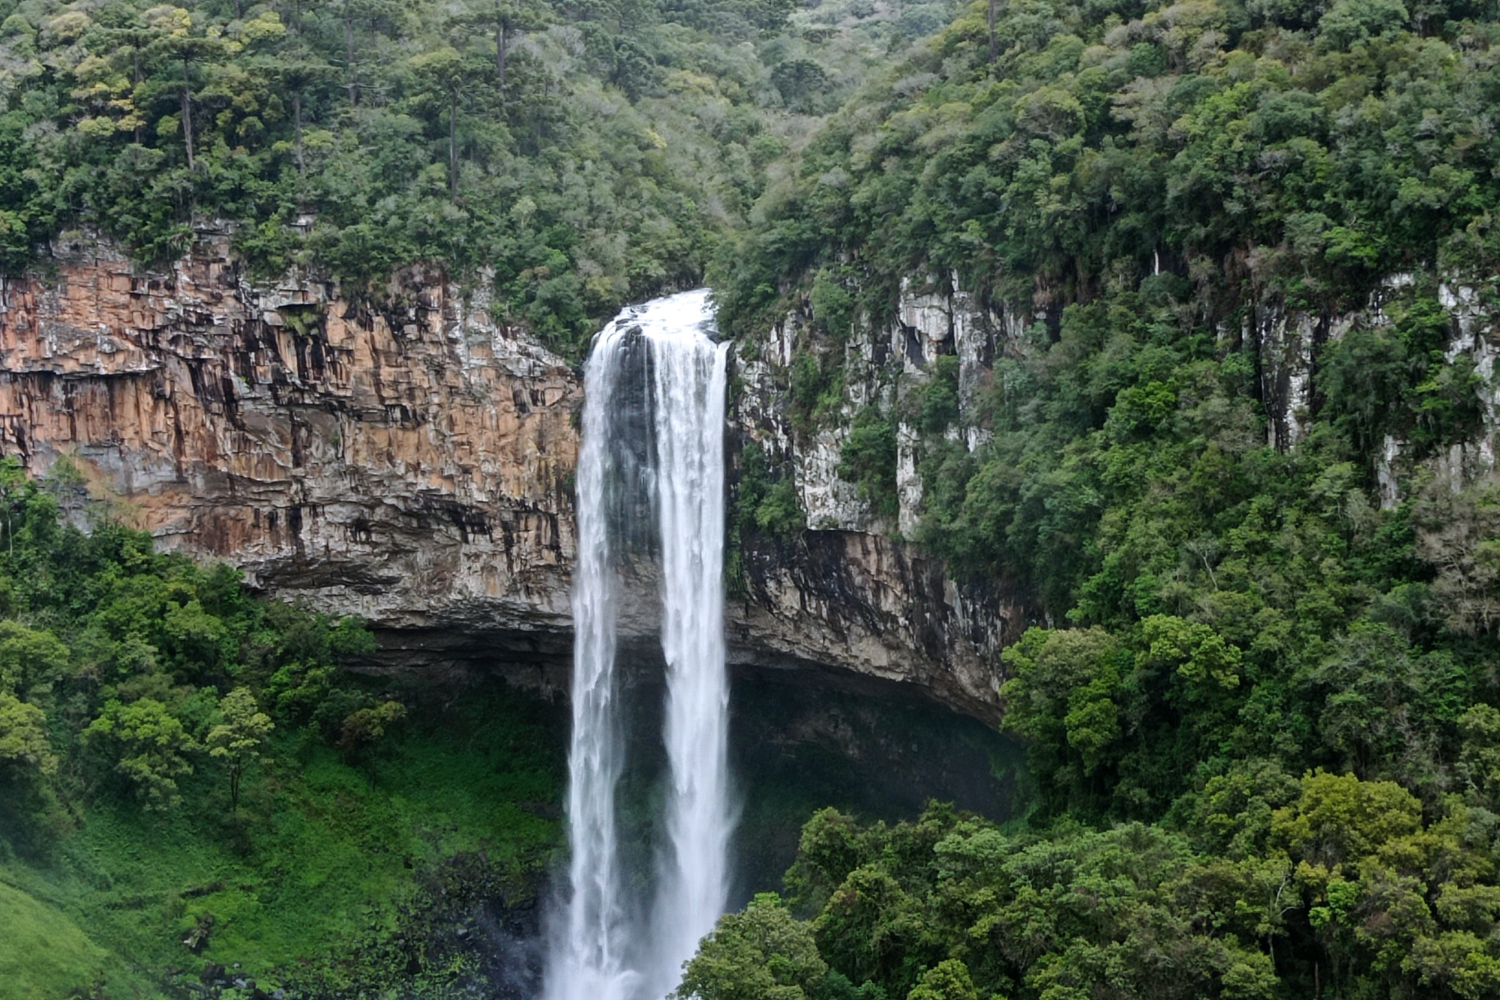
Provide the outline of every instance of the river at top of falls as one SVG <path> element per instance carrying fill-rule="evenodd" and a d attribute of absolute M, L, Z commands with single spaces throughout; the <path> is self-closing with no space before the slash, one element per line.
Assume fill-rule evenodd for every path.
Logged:
<path fill-rule="evenodd" d="M 577 476 L 578 557 L 573 586 L 575 641 L 567 807 L 570 839 L 569 898 L 553 932 L 545 983 L 547 1000 L 658 1000 L 676 987 L 684 964 L 724 910 L 728 888 L 727 851 L 734 823 L 727 764 L 728 696 L 723 619 L 724 459 L 725 373 L 728 344 L 714 344 L 708 290 L 696 290 L 626 309 L 598 334 L 585 368 L 583 437 Z M 668 683 L 662 733 L 669 771 L 662 823 L 667 839 L 659 855 L 649 903 L 626 894 L 621 866 L 616 792 L 624 766 L 624 725 L 616 666 L 620 559 L 645 541 L 660 564 L 661 640 Z"/>

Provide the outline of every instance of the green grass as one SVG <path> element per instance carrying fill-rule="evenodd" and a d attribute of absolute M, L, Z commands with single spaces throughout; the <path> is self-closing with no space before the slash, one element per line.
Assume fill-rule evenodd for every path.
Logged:
<path fill-rule="evenodd" d="M 0 880 L 0 1000 L 46 1000 L 66 997 L 75 990 L 85 989 L 100 976 L 109 962 L 109 955 L 94 943 L 64 912 Z"/>
<path fill-rule="evenodd" d="M 39 914 L 52 913 L 75 945 L 52 956 L 30 948 L 16 956 L 18 982 L 63 982 L 54 965 L 69 955 L 66 972 L 88 978 L 107 949 L 115 954 L 106 991 L 110 996 L 138 996 L 158 982 L 168 965 L 197 972 L 205 962 L 241 963 L 240 973 L 274 985 L 277 970 L 334 953 L 395 927 L 397 908 L 418 870 L 464 850 L 482 852 L 523 885 L 526 876 L 546 863 L 559 843 L 560 822 L 528 812 L 523 806 L 558 801 L 561 754 L 547 708 L 523 696 L 501 691 L 450 711 L 412 718 L 373 763 L 353 767 L 313 736 L 281 733 L 274 760 L 246 779 L 238 816 L 230 814 L 226 782 L 207 762 L 184 788 L 185 804 L 171 815 L 145 813 L 128 802 L 100 802 L 91 806 L 78 829 L 58 843 L 47 858 L 0 864 L 0 879 L 14 883 L 17 899 L 45 898 L 56 906 L 34 904 Z M 181 941 L 206 912 L 215 918 L 209 944 L 196 956 Z M 15 996 L 46 997 L 46 989 Z M 37 917 L 24 926 L 47 926 Z"/>

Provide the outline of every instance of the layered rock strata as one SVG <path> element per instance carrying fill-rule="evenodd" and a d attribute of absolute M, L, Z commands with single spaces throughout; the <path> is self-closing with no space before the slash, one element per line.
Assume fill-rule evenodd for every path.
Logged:
<path fill-rule="evenodd" d="M 809 524 L 822 530 L 803 535 L 795 558 L 747 552 L 750 634 L 798 633 L 809 646 L 830 622 L 843 627 L 836 643 L 844 656 L 862 658 L 861 671 L 873 675 L 916 658 L 935 665 L 922 673 L 951 703 L 994 708 L 1004 676 L 999 651 L 1033 621 L 1019 588 L 1000 581 L 960 586 L 916 549 L 894 541 L 919 530 L 924 488 L 917 464 L 922 433 L 908 421 L 914 395 L 932 380 L 935 360 L 947 356 L 956 360 L 959 418 L 945 435 L 974 452 L 987 441 L 983 419 L 969 418 L 1001 359 L 1023 360 L 1047 349 L 1061 315 L 1060 302 L 1026 312 L 1006 302 L 983 302 L 962 288 L 956 274 L 904 280 L 891 308 L 876 315 L 857 315 L 840 337 L 830 336 L 806 299 L 740 355 L 738 417 L 742 433 L 762 449 L 774 467 L 792 478 Z M 1220 325 L 1220 341 L 1248 345 L 1256 361 L 1268 446 L 1293 450 L 1308 433 L 1316 404 L 1313 375 L 1319 348 L 1357 328 L 1389 325 L 1389 305 L 1414 282 L 1410 275 L 1393 275 L 1379 286 L 1364 307 L 1336 315 L 1312 315 L 1268 299 L 1240 312 L 1240 326 Z M 1481 379 L 1482 432 L 1418 466 L 1403 441 L 1387 437 L 1375 471 L 1383 507 L 1395 506 L 1411 483 L 1433 473 L 1456 486 L 1494 472 L 1500 404 L 1494 381 L 1500 332 L 1474 289 L 1452 278 L 1440 284 L 1439 297 L 1450 318 L 1449 360 L 1467 355 Z M 894 516 L 838 474 L 845 445 L 862 412 L 872 408 L 893 425 L 896 455 Z M 786 416 L 794 405 L 789 390 L 799 355 L 829 352 L 819 363 L 837 371 L 838 399 L 832 405 L 820 396 L 817 415 L 795 434 Z M 759 624 L 768 613 L 807 621 L 793 631 Z M 842 584 L 865 599 L 849 601 Z"/>
<path fill-rule="evenodd" d="M 570 366 L 519 331 L 495 322 L 482 294 L 467 295 L 435 270 L 408 268 L 371 293 L 297 276 L 259 284 L 233 262 L 225 233 L 206 230 L 170 272 L 144 272 L 102 242 L 84 239 L 54 249 L 53 268 L 0 284 L 0 448 L 40 475 L 69 455 L 118 514 L 150 530 L 168 547 L 237 563 L 253 585 L 333 614 L 360 613 L 382 634 L 378 669 L 408 673 L 500 669 L 518 681 L 565 690 L 570 646 L 569 581 L 575 550 L 571 492 L 582 381 Z M 820 466 L 813 451 L 800 463 L 815 527 L 791 543 L 750 542 L 745 553 L 746 594 L 728 605 L 732 657 L 743 667 L 823 668 L 910 685 L 955 708 L 988 719 L 998 718 L 998 649 L 1019 626 L 1018 614 L 995 593 L 962 591 L 929 559 L 859 517 L 830 518 L 815 497 L 843 497 L 835 450 Z M 772 389 L 739 409 L 742 434 L 791 440 Z M 624 631 L 647 646 L 654 627 L 651 568 L 628 588 L 644 598 L 626 617 Z M 770 386 L 773 371 L 746 372 Z"/>
<path fill-rule="evenodd" d="M 570 418 L 581 397 L 576 378 L 564 361 L 490 319 L 483 299 L 466 299 L 438 273 L 417 269 L 401 272 L 375 294 L 353 296 L 333 284 L 300 279 L 258 286 L 231 261 L 223 234 L 203 233 L 193 252 L 167 273 L 146 273 L 95 241 L 63 249 L 51 274 L 8 280 L 0 288 L 0 447 L 39 474 L 68 454 L 110 501 L 172 548 L 233 560 L 253 584 L 334 613 L 361 613 L 381 627 L 449 634 L 471 628 L 514 633 L 554 633 L 568 628 L 568 571 L 574 547 L 569 486 L 578 443 Z"/>

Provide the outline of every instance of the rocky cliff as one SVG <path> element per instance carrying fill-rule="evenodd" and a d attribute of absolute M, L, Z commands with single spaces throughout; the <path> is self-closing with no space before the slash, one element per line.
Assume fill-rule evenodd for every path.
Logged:
<path fill-rule="evenodd" d="M 0 443 L 38 474 L 69 453 L 106 496 L 172 548 L 234 560 L 253 584 L 334 612 L 362 614 L 409 645 L 475 630 L 509 637 L 511 646 L 549 648 L 568 626 L 568 569 L 574 548 L 569 483 L 578 444 L 571 420 L 581 394 L 572 372 L 563 361 L 489 318 L 483 297 L 465 297 L 438 273 L 403 271 L 373 294 L 350 296 L 337 286 L 295 277 L 265 286 L 249 281 L 230 258 L 224 233 L 202 231 L 192 253 L 166 273 L 145 273 L 97 241 L 59 246 L 53 272 L 5 281 L 0 290 Z"/>
<path fill-rule="evenodd" d="M 897 541 L 916 533 L 922 512 L 923 482 L 917 466 L 923 435 L 911 418 L 942 357 L 955 360 L 957 416 L 944 435 L 973 452 L 986 441 L 983 398 L 1001 358 L 1024 359 L 1048 348 L 1059 316 L 1060 303 L 1046 303 L 1028 312 L 1012 303 L 982 302 L 962 288 L 956 274 L 903 280 L 892 307 L 874 315 L 856 312 L 845 328 L 834 332 L 804 296 L 783 320 L 740 351 L 738 420 L 744 437 L 757 443 L 783 475 L 791 475 L 811 530 L 798 537 L 794 557 L 766 552 L 764 542 L 747 550 L 748 622 L 773 614 L 792 619 L 799 608 L 808 625 L 780 631 L 815 637 L 822 623 L 850 617 L 836 645 L 843 657 L 859 657 L 865 673 L 898 672 L 915 658 L 932 665 L 921 674 L 951 702 L 979 711 L 996 705 L 1003 672 L 999 651 L 1035 620 L 1019 580 L 960 584 L 917 548 Z M 1318 402 L 1314 390 L 1315 360 L 1322 345 L 1353 330 L 1389 326 L 1389 308 L 1414 283 L 1411 275 L 1393 275 L 1379 285 L 1364 306 L 1335 315 L 1313 315 L 1268 298 L 1238 312 L 1238 326 L 1217 329 L 1221 344 L 1249 344 L 1256 361 L 1267 446 L 1291 450 L 1308 434 Z M 1420 460 L 1408 443 L 1388 436 L 1375 471 L 1382 506 L 1393 507 L 1416 485 L 1435 476 L 1455 487 L 1493 473 L 1500 429 L 1500 388 L 1494 383 L 1500 330 L 1478 291 L 1455 277 L 1440 286 L 1439 297 L 1449 319 L 1448 361 L 1466 356 L 1478 377 L 1482 427 L 1477 435 Z M 893 424 L 895 443 L 894 503 L 880 504 L 839 473 L 851 432 L 867 409 Z M 834 403 L 820 397 L 816 416 L 795 432 L 786 416 L 795 404 L 791 388 L 799 358 L 816 357 L 838 395 Z M 830 583 L 846 580 L 856 601 Z M 859 620 L 873 608 L 882 608 L 884 617 Z M 904 581 L 898 591 L 882 589 L 893 578 Z"/>
<path fill-rule="evenodd" d="M 357 293 L 299 275 L 268 283 L 253 282 L 229 256 L 227 234 L 208 228 L 171 271 L 145 272 L 99 241 L 83 238 L 54 247 L 54 268 L 0 284 L 0 447 L 38 474 L 69 454 L 115 510 L 154 532 L 166 546 L 236 562 L 258 588 L 338 614 L 359 613 L 380 629 L 386 669 L 446 670 L 498 665 L 519 680 L 557 686 L 565 680 L 570 642 L 569 571 L 574 553 L 571 487 L 581 390 L 576 371 L 521 332 L 494 322 L 482 291 L 468 294 L 432 270 L 404 270 L 379 289 Z M 734 659 L 755 667 L 825 668 L 913 685 L 948 705 L 988 719 L 998 716 L 998 649 L 1020 626 L 1020 615 L 998 592 L 959 589 L 942 569 L 864 515 L 836 474 L 837 441 L 796 452 L 779 406 L 778 329 L 752 351 L 769 359 L 745 364 L 738 430 L 751 439 L 780 440 L 795 457 L 812 529 L 789 541 L 746 543 L 747 593 L 728 607 Z M 903 495 L 903 525 L 917 499 Z"/>

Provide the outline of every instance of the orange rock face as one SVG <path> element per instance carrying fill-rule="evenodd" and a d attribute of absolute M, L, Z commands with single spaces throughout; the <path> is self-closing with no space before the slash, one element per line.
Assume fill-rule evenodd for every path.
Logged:
<path fill-rule="evenodd" d="M 581 400 L 581 387 L 564 361 L 491 320 L 482 300 L 466 300 L 436 272 L 408 269 L 375 295 L 349 295 L 335 285 L 304 280 L 257 286 L 229 261 L 224 237 L 208 236 L 170 273 L 145 273 L 93 242 L 49 275 L 7 281 L 0 289 L 0 449 L 42 474 L 59 455 L 71 454 L 98 488 L 168 546 L 229 559 L 245 569 L 251 582 L 283 594 L 305 593 L 326 611 L 362 614 L 384 626 L 435 629 L 482 620 L 488 627 L 562 632 L 568 627 L 568 570 L 573 554 L 570 478 L 579 445 L 571 416 Z"/>

